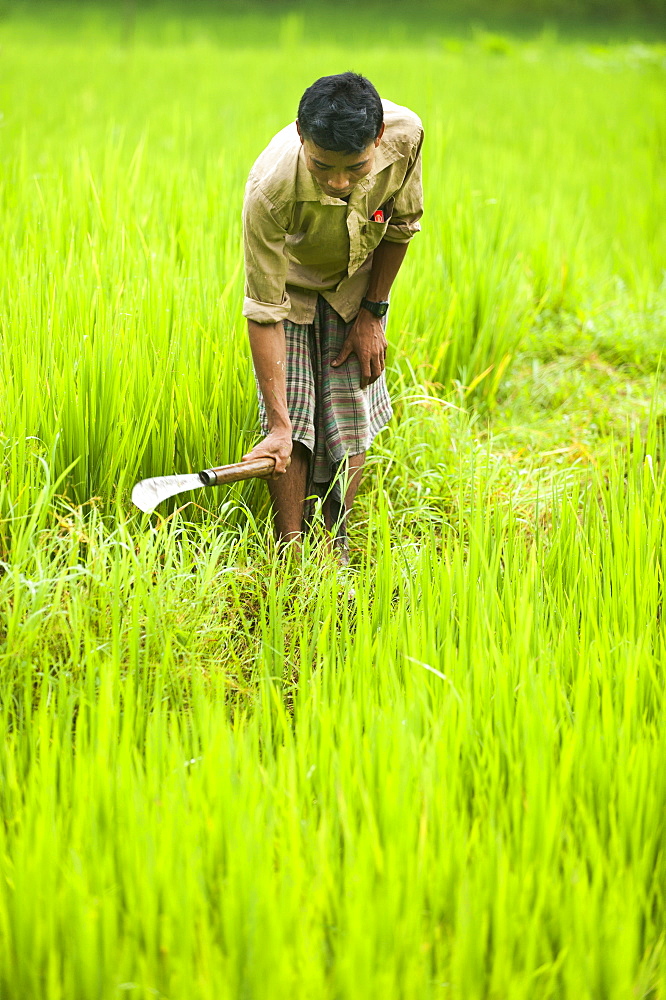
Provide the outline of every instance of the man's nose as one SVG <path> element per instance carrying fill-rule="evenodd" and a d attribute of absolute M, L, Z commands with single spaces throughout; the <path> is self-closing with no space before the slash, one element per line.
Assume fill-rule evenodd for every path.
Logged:
<path fill-rule="evenodd" d="M 329 180 L 329 186 L 334 189 L 338 189 L 343 190 L 349 186 L 349 182 L 347 177 L 341 175 L 337 177 L 331 177 Z"/>

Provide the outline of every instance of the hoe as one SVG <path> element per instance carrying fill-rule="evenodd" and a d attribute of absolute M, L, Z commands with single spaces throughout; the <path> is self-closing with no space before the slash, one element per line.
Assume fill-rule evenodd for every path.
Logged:
<path fill-rule="evenodd" d="M 252 478 L 267 478 L 274 472 L 275 460 L 267 457 L 205 470 L 197 473 L 158 477 L 142 480 L 135 485 L 132 492 L 132 501 L 143 512 L 150 512 L 161 502 L 179 493 L 198 488 L 231 483 Z"/>

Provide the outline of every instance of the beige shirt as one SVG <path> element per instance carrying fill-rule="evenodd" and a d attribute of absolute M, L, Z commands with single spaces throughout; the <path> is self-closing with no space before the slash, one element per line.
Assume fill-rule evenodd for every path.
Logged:
<path fill-rule="evenodd" d="M 306 167 L 303 149 L 294 122 L 277 134 L 256 161 L 250 173 L 245 192 L 243 219 L 246 282 L 243 316 L 263 324 L 288 319 L 298 324 L 313 322 L 318 293 L 349 323 L 357 314 L 368 285 L 374 248 L 383 240 L 406 244 L 419 229 L 422 212 L 421 151 L 423 132 L 419 118 L 408 109 L 384 100 L 385 130 L 376 154 L 373 170 L 357 184 L 347 202 L 324 194 Z M 373 221 L 373 214 L 383 208 L 384 222 Z"/>

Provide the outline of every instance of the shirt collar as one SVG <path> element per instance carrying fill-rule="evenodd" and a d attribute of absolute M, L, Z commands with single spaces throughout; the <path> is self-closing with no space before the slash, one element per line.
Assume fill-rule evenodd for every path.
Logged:
<path fill-rule="evenodd" d="M 300 145 L 297 162 L 296 185 L 296 201 L 302 202 L 313 201 L 321 201 L 325 196 L 308 170 L 305 161 L 303 146 Z M 327 202 L 332 201 L 328 197 Z"/>

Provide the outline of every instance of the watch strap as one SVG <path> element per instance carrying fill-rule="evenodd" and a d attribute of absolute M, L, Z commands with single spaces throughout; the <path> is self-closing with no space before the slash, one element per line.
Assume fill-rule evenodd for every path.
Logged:
<path fill-rule="evenodd" d="M 389 305 L 389 301 L 373 301 L 363 298 L 361 302 L 361 307 L 367 310 L 377 317 L 382 317 L 386 315 Z"/>

